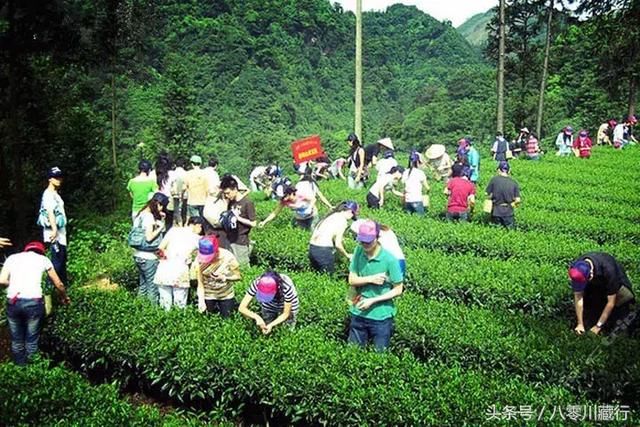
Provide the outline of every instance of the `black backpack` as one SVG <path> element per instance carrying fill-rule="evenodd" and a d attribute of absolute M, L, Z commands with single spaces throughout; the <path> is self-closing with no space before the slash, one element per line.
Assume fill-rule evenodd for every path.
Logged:
<path fill-rule="evenodd" d="M 237 228 L 237 219 L 235 214 L 230 210 L 226 210 L 220 214 L 220 218 L 219 222 L 222 228 L 227 232 L 234 232 Z"/>
<path fill-rule="evenodd" d="M 281 200 L 284 195 L 284 189 L 292 185 L 292 181 L 289 177 L 283 176 L 285 177 L 280 177 L 274 180 L 272 184 L 272 197 L 277 200 Z"/>

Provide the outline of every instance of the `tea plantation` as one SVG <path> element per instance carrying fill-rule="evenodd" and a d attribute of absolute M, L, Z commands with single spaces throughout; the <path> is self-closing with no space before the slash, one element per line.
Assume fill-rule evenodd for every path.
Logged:
<path fill-rule="evenodd" d="M 63 365 L 55 369 L 44 361 L 24 371 L 0 364 L 0 419 L 12 424 L 31 422 L 89 425 L 171 425 L 226 422 L 283 425 L 638 425 L 640 397 L 640 344 L 636 337 L 575 336 L 572 292 L 565 275 L 569 261 L 589 250 L 609 251 L 624 265 L 635 286 L 640 286 L 640 184 L 637 179 L 640 149 L 634 147 L 622 152 L 598 147 L 590 160 L 547 156 L 541 162 L 512 161 L 512 175 L 521 186 L 522 204 L 516 211 L 517 230 L 510 231 L 491 226 L 480 208 L 495 163 L 483 159 L 478 204 L 472 222 L 464 224 L 444 222 L 446 202 L 441 183 L 431 182 L 431 206 L 424 219 L 403 213 L 399 199 L 390 196 L 382 211 L 370 211 L 364 202 L 366 190 L 353 191 L 340 181 L 320 182 L 322 191 L 332 203 L 352 198 L 364 205 L 359 216 L 374 219 L 394 229 L 406 253 L 408 275 L 403 296 L 397 299 L 398 312 L 391 349 L 384 355 L 347 345 L 346 262 L 341 260 L 335 277 L 312 272 L 307 257 L 309 232 L 290 226 L 290 212 L 285 212 L 264 228 L 252 230 L 254 266 L 245 270 L 235 293 L 240 297 L 253 278 L 269 267 L 290 274 L 298 289 L 301 305 L 296 330 L 277 330 L 267 338 L 239 314 L 227 320 L 199 314 L 193 307 L 165 312 L 131 295 L 138 277 L 126 243 L 128 218 L 98 218 L 78 223 L 70 247 L 70 267 L 75 279 L 71 306 L 58 309 L 43 334 L 45 356 Z M 179 410 L 165 416 L 150 408 L 134 406 L 120 399 L 132 389 Z M 122 285 L 117 291 L 80 286 L 98 277 L 107 277 Z M 276 205 L 253 195 L 260 220 Z M 84 373 L 94 382 L 109 382 L 120 388 L 120 397 L 113 386 L 95 386 L 72 370 Z M 347 251 L 355 246 L 353 239 L 347 239 Z"/>

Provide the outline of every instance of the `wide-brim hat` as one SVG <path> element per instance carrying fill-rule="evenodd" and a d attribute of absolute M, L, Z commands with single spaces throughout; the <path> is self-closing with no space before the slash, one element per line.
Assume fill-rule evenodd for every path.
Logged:
<path fill-rule="evenodd" d="M 433 144 L 426 150 L 425 155 L 429 160 L 433 160 L 437 159 L 441 157 L 445 154 L 446 150 L 445 146 L 441 144 Z"/>
<path fill-rule="evenodd" d="M 386 137 L 387 138 L 383 138 L 377 141 L 377 143 L 391 150 L 393 150 L 395 149 L 393 144 L 390 138 Z"/>

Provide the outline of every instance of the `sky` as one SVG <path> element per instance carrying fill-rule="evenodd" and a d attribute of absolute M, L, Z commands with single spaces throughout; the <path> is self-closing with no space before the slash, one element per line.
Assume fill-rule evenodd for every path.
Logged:
<path fill-rule="evenodd" d="M 378 11 L 383 11 L 389 6 L 393 4 L 400 3 L 408 5 L 414 5 L 423 11 L 440 21 L 446 20 L 450 20 L 455 28 L 475 14 L 484 12 L 497 5 L 499 0 L 362 0 L 362 5 L 363 11 L 375 10 Z M 345 10 L 355 11 L 355 0 L 332 0 L 341 4 Z"/>

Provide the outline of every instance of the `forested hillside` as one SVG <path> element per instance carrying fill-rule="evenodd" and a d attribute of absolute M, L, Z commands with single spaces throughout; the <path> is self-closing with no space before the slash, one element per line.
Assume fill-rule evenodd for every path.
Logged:
<path fill-rule="evenodd" d="M 481 47 L 486 45 L 488 34 L 487 27 L 493 16 L 493 11 L 488 11 L 483 13 L 479 13 L 473 16 L 457 27 L 457 29 L 471 45 Z"/>
<path fill-rule="evenodd" d="M 327 0 L 224 0 L 213 2 L 174 0 L 55 0 L 8 0 L 0 10 L 0 199 L 10 208 L 3 211 L 0 225 L 20 234 L 33 225 L 46 167 L 56 163 L 66 171 L 65 196 L 70 209 L 111 209 L 125 199 L 124 184 L 140 158 L 153 158 L 161 151 L 183 156 L 195 152 L 204 156 L 215 155 L 221 159 L 221 170 L 244 174 L 254 165 L 272 160 L 290 166 L 289 143 L 296 138 L 318 132 L 331 155 L 345 154 L 344 139 L 353 126 L 355 16 Z M 395 5 L 382 12 L 368 12 L 363 15 L 364 63 L 364 143 L 389 135 L 400 149 L 423 147 L 434 142 L 451 143 L 467 134 L 484 143 L 491 142 L 495 128 L 495 46 L 490 42 L 484 59 L 449 23 L 441 23 L 413 7 Z M 623 114 L 630 82 L 612 66 L 611 54 L 603 56 L 598 30 L 602 20 L 582 23 L 566 15 L 555 18 L 542 136 L 550 136 L 566 121 L 593 129 L 604 117 Z M 506 111 L 507 134 L 534 122 L 542 60 L 544 2 L 509 2 Z"/>

